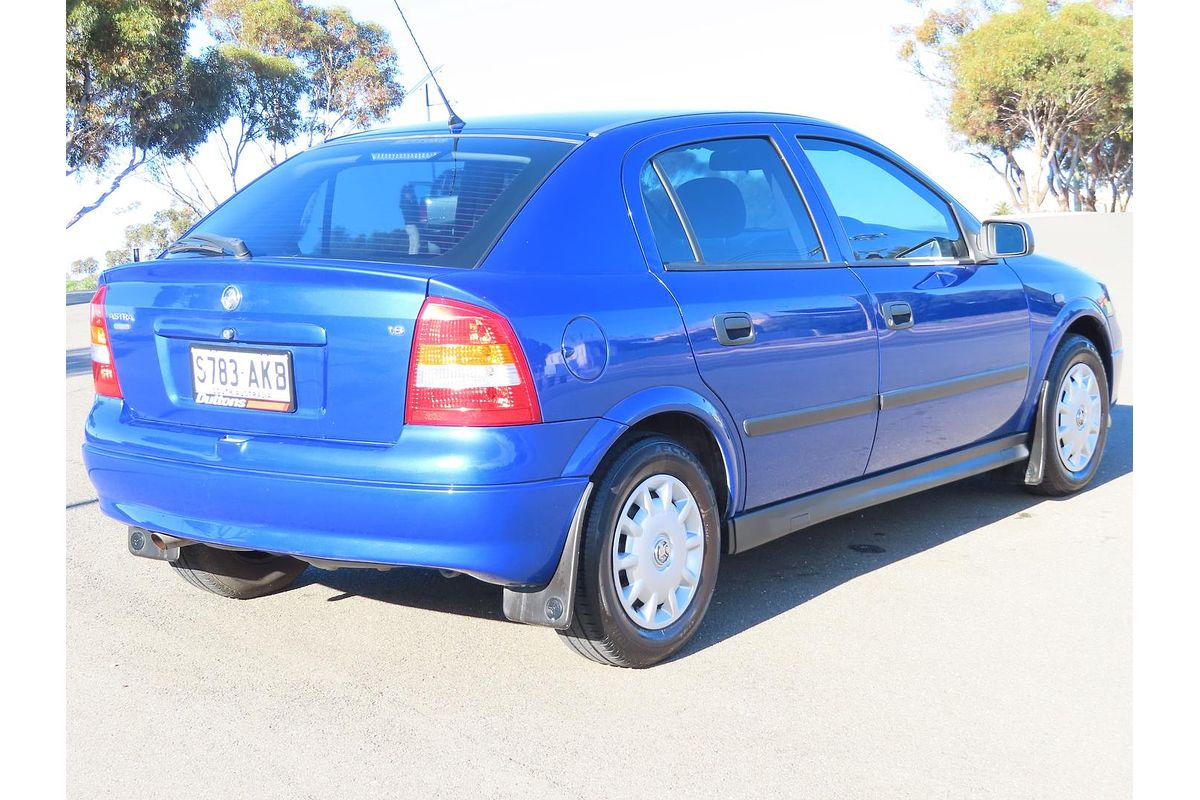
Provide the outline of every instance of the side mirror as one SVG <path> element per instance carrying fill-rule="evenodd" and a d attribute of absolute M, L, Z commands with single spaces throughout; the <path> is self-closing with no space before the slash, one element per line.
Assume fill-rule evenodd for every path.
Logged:
<path fill-rule="evenodd" d="M 1023 222 L 1003 220 L 987 220 L 982 223 L 980 235 L 981 250 L 986 258 L 1018 257 L 1030 254 L 1034 251 L 1034 241 L 1032 231 L 1029 225 Z"/>

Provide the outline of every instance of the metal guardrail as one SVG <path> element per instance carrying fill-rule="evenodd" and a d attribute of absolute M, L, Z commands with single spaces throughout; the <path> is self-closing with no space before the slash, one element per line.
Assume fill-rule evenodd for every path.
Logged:
<path fill-rule="evenodd" d="M 66 306 L 88 303 L 95 294 L 95 290 L 88 290 L 84 291 L 80 291 L 66 292 Z"/>

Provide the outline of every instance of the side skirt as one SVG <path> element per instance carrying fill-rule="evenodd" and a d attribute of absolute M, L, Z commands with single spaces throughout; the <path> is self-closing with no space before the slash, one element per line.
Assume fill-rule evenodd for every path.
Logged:
<path fill-rule="evenodd" d="M 1029 434 L 1018 434 L 964 449 L 915 464 L 874 475 L 843 485 L 815 492 L 736 516 L 729 523 L 732 553 L 740 553 L 804 528 L 839 516 L 1021 461 L 1029 457 Z"/>

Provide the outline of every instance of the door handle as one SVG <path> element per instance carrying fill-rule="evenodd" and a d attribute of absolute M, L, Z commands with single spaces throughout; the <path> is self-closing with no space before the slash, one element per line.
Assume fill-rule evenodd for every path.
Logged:
<path fill-rule="evenodd" d="M 756 337 L 756 331 L 752 320 L 749 314 L 743 312 L 722 313 L 714 316 L 713 321 L 718 341 L 725 346 L 737 346 L 753 343 Z"/>
<path fill-rule="evenodd" d="M 915 321 L 910 303 L 901 301 L 894 301 L 881 304 L 881 310 L 888 328 L 897 329 L 911 328 Z"/>

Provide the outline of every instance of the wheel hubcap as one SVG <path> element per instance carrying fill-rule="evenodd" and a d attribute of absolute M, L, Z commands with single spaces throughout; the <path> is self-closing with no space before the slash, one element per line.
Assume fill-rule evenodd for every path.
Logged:
<path fill-rule="evenodd" d="M 1100 434 L 1102 421 L 1102 405 L 1099 382 L 1094 372 L 1087 364 L 1080 363 L 1073 366 L 1064 378 L 1058 391 L 1056 409 L 1056 430 L 1059 459 L 1070 472 L 1079 472 L 1085 469 L 1093 458 Z"/>
<path fill-rule="evenodd" d="M 657 630 L 672 624 L 687 610 L 695 595 L 704 558 L 704 541 L 702 517 L 696 500 L 683 482 L 671 475 L 659 474 L 645 480 L 627 497 L 617 521 L 613 538 L 612 571 L 615 591 L 629 619 L 644 629 Z"/>
<path fill-rule="evenodd" d="M 656 543 L 654 547 L 654 558 L 655 566 L 660 570 L 665 568 L 670 558 L 670 541 L 664 538 L 660 538 Z"/>

